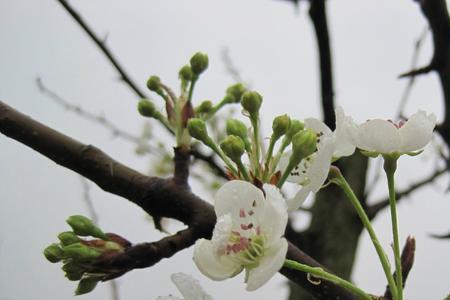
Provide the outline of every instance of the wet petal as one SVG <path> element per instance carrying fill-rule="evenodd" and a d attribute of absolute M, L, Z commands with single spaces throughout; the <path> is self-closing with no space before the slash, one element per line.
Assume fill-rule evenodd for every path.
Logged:
<path fill-rule="evenodd" d="M 236 180 L 226 182 L 216 193 L 214 206 L 217 217 L 230 213 L 233 220 L 239 220 L 240 212 L 242 208 L 245 211 L 253 210 L 256 214 L 261 209 L 264 203 L 264 196 L 261 190 L 256 187 L 252 184 L 248 182 Z"/>
<path fill-rule="evenodd" d="M 300 189 L 293 198 L 287 200 L 288 211 L 291 212 L 297 210 L 303 203 L 311 192 L 311 190 L 306 187 L 304 187 Z"/>
<path fill-rule="evenodd" d="M 287 179 L 288 182 L 297 183 L 297 184 L 301 184 L 307 181 L 306 170 L 303 160 L 297 167 L 293 169 Z M 283 173 L 284 171 L 287 167 L 289 163 L 290 156 L 292 155 L 292 151 L 283 154 L 280 159 L 278 166 L 279 170 Z M 311 159 L 316 155 L 314 154 L 310 156 L 310 160 Z"/>
<path fill-rule="evenodd" d="M 357 147 L 363 150 L 369 151 L 373 151 L 383 153 L 391 153 L 397 151 L 400 147 L 400 136 L 398 130 L 395 125 L 388 121 L 379 119 L 375 119 L 366 122 L 359 126 L 357 131 L 356 138 L 355 142 Z"/>
<path fill-rule="evenodd" d="M 336 119 L 336 129 L 334 132 L 336 140 L 335 141 L 335 148 L 333 156 L 338 157 L 348 156 L 353 154 L 355 150 L 355 143 L 354 138 L 356 134 L 357 129 L 357 125 L 350 116 L 346 116 L 342 107 L 338 106 L 335 111 Z"/>
<path fill-rule="evenodd" d="M 172 280 L 184 298 L 186 300 L 202 300 L 213 299 L 210 295 L 205 292 L 199 283 L 199 281 L 195 279 L 191 276 L 187 274 L 181 273 L 176 273 L 171 275 Z"/>
<path fill-rule="evenodd" d="M 436 122 L 436 118 L 434 114 L 427 115 L 424 111 L 419 111 L 411 116 L 407 122 L 399 129 L 399 133 L 401 138 L 401 146 L 398 152 L 408 152 L 421 150 L 423 148 L 430 142 Z"/>
<path fill-rule="evenodd" d="M 308 118 L 304 120 L 304 124 L 306 129 L 311 129 L 317 133 L 323 133 L 323 135 L 331 135 L 332 131 L 331 130 L 326 124 L 319 120 L 314 118 Z"/>
<path fill-rule="evenodd" d="M 257 289 L 267 282 L 276 273 L 281 269 L 285 260 L 286 255 L 288 246 L 287 240 L 283 238 L 279 239 L 277 243 L 272 245 L 272 247 L 268 248 L 258 267 L 249 270 L 249 275 L 246 288 L 249 292 Z"/>
<path fill-rule="evenodd" d="M 219 281 L 232 277 L 239 273 L 243 268 L 225 256 L 218 256 L 215 252 L 215 250 L 211 241 L 204 239 L 199 239 L 195 244 L 194 255 L 193 259 L 195 263 L 198 268 L 203 274 L 211 279 Z"/>
<path fill-rule="evenodd" d="M 287 225 L 288 218 L 286 201 L 285 201 L 278 188 L 273 185 L 265 184 L 263 188 L 266 194 L 266 198 L 267 204 L 263 213 L 258 217 L 259 221 L 262 231 L 266 236 L 267 240 L 266 242 L 268 247 L 275 241 L 279 240 L 282 235 L 284 235 L 285 229 Z"/>
<path fill-rule="evenodd" d="M 328 137 L 323 137 L 323 145 L 321 149 L 317 151 L 316 156 L 310 167 L 307 169 L 306 174 L 309 180 L 309 184 L 304 186 L 313 192 L 317 192 L 321 188 L 328 176 L 329 171 L 331 163 L 332 156 L 335 148 L 334 142 L 334 138 Z"/>

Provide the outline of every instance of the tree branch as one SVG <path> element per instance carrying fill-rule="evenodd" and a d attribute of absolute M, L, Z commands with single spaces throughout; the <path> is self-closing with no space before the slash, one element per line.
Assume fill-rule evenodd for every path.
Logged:
<path fill-rule="evenodd" d="M 328 26 L 327 21 L 325 0 L 310 0 L 310 7 L 309 14 L 315 30 L 319 54 L 320 68 L 321 84 L 322 106 L 324 117 L 324 121 L 331 129 L 335 128 L 334 97 L 334 96 L 331 53 Z"/>
<path fill-rule="evenodd" d="M 120 75 L 122 79 L 131 89 L 139 98 L 145 98 L 146 96 L 144 92 L 140 90 L 136 83 L 132 80 L 130 76 L 120 64 L 117 59 L 107 47 L 104 41 L 101 40 L 87 24 L 73 7 L 65 0 L 57 0 L 78 24 L 99 48 Z"/>
<path fill-rule="evenodd" d="M 98 149 L 90 145 L 85 145 L 46 126 L 22 114 L 0 101 L 0 132 L 26 145 L 64 167 L 72 170 L 90 179 L 104 190 L 123 197 L 134 203 L 153 216 L 161 216 L 176 219 L 186 224 L 188 228 L 179 232 L 175 235 L 164 238 L 157 242 L 132 245 L 128 245 L 122 254 L 115 253 L 105 257 L 101 257 L 94 268 L 107 270 L 110 275 L 103 280 L 116 278 L 135 268 L 143 268 L 151 266 L 163 259 L 169 257 L 193 244 L 200 238 L 210 238 L 216 221 L 215 213 L 211 205 L 207 203 L 186 189 L 180 189 L 173 179 L 165 179 L 146 176 L 119 163 Z M 318 285 L 308 281 L 306 274 L 292 270 L 283 269 L 280 271 L 291 280 L 308 290 L 318 299 L 356 299 L 347 290 L 328 282 L 323 281 Z M 287 257 L 291 259 L 319 267 L 323 267 L 293 245 L 289 245 Z"/>
<path fill-rule="evenodd" d="M 447 172 L 448 168 L 446 167 L 436 170 L 429 176 L 410 185 L 410 187 L 404 190 L 396 192 L 396 196 L 397 202 L 403 198 L 409 195 L 416 190 L 427 185 L 432 182 L 436 179 L 443 174 Z M 384 198 L 386 199 L 376 201 L 375 204 L 371 205 L 367 207 L 367 213 L 370 219 L 372 219 L 383 209 L 389 205 L 389 198 Z"/>

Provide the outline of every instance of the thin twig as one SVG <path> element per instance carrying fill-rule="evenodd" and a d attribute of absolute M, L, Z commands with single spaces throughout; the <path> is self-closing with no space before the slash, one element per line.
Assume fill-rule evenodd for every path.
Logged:
<path fill-rule="evenodd" d="M 139 98 L 146 98 L 145 94 L 137 85 L 131 78 L 131 76 L 127 73 L 122 65 L 118 62 L 117 58 L 113 55 L 111 51 L 106 45 L 105 40 L 100 39 L 83 19 L 79 14 L 67 1 L 63 0 L 57 0 L 78 24 L 99 48 L 120 75 L 122 79 L 131 89 Z"/>
<path fill-rule="evenodd" d="M 445 167 L 440 169 L 436 170 L 429 176 L 410 185 L 410 187 L 404 190 L 397 192 L 396 195 L 397 202 L 403 198 L 409 195 L 418 189 L 427 185 L 435 180 L 440 176 L 448 171 L 448 167 Z M 377 214 L 380 211 L 389 205 L 389 198 L 385 198 L 377 201 L 366 209 L 370 219 L 373 219 Z"/>
<path fill-rule="evenodd" d="M 417 68 L 418 61 L 421 49 L 429 30 L 427 25 L 422 31 L 418 38 L 416 39 L 413 54 L 411 60 L 410 69 L 413 70 Z M 408 82 L 403 91 L 399 104 L 397 111 L 397 118 L 403 118 L 403 111 L 409 98 L 412 88 L 415 82 L 416 76 L 410 76 Z"/>

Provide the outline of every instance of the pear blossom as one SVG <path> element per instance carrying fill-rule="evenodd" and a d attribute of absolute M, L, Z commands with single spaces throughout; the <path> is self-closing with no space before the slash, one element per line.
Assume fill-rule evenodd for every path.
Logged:
<path fill-rule="evenodd" d="M 336 129 L 334 132 L 320 120 L 313 118 L 304 119 L 305 129 L 311 129 L 317 133 L 317 151 L 301 161 L 299 165 L 292 170 L 287 181 L 299 184 L 302 187 L 293 198 L 287 201 L 288 211 L 294 211 L 303 203 L 311 192 L 315 193 L 318 192 L 326 180 L 328 175 L 330 166 L 333 160 L 344 156 L 348 156 L 354 153 L 355 147 L 353 140 L 353 133 L 357 127 L 351 117 L 345 115 L 342 107 L 337 107 L 335 111 L 336 117 Z M 284 170 L 288 163 L 290 152 L 280 160 L 280 169 Z"/>
<path fill-rule="evenodd" d="M 178 289 L 184 298 L 179 298 L 171 295 L 167 296 L 160 296 L 155 299 L 157 300 L 212 300 L 212 297 L 204 291 L 198 281 L 191 276 L 187 274 L 181 273 L 176 273 L 171 275 L 171 279 Z"/>
<path fill-rule="evenodd" d="M 423 149 L 430 141 L 432 137 L 433 130 L 436 124 L 436 116 L 433 114 L 428 114 L 424 111 L 420 110 L 411 116 L 406 122 L 402 121 L 396 124 L 389 120 L 376 119 L 370 120 L 358 126 L 354 131 L 349 133 L 353 136 L 356 147 L 365 151 L 384 154 L 398 153 L 399 154 L 412 154 Z"/>
<path fill-rule="evenodd" d="M 283 236 L 287 223 L 288 218 L 285 201 L 275 186 L 267 184 L 263 186 L 264 192 L 248 182 L 236 180 L 228 182 L 221 187 L 215 196 L 215 210 L 217 221 L 211 240 L 201 239 L 196 242 L 194 253 L 194 262 L 202 273 L 213 280 L 224 280 L 236 275 L 245 269 L 246 273 L 245 281 L 247 284 L 246 289 L 250 291 L 255 290 L 264 284 L 276 273 L 280 270 L 284 263 L 288 245 L 287 240 Z"/>

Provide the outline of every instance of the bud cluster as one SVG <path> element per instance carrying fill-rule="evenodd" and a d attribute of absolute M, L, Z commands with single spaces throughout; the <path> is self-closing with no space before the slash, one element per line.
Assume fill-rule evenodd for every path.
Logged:
<path fill-rule="evenodd" d="M 53 263 L 63 262 L 62 269 L 69 280 L 74 281 L 79 281 L 75 294 L 79 295 L 91 292 L 95 287 L 99 281 L 103 280 L 108 273 L 103 270 L 101 271 L 95 269 L 94 264 L 100 259 L 121 253 L 132 245 L 127 240 L 113 233 L 105 233 L 88 218 L 81 215 L 76 215 L 69 217 L 66 221 L 72 229 L 72 231 L 61 232 L 58 236 L 59 243 L 54 243 L 45 248 L 43 253 L 47 260 Z"/>

